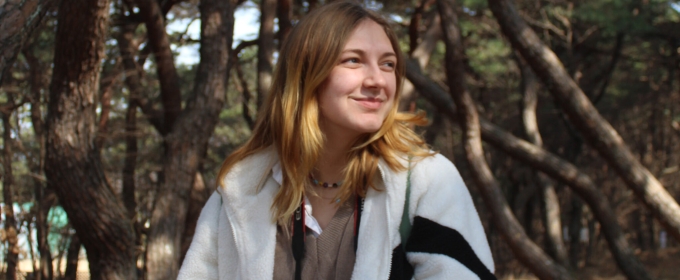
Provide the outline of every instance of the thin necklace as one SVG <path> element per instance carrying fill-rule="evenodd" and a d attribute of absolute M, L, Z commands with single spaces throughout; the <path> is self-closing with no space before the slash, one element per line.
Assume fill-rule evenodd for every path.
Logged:
<path fill-rule="evenodd" d="M 310 172 L 309 177 L 310 179 L 313 184 L 319 186 L 326 188 L 330 188 L 331 187 L 336 188 L 342 185 L 343 181 L 340 181 L 336 183 L 321 182 L 314 178 L 312 174 Z"/>

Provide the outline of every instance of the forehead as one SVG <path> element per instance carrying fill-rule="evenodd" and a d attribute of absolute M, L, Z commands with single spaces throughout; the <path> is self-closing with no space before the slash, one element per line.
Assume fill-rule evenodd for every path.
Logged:
<path fill-rule="evenodd" d="M 352 32 L 348 38 L 344 48 L 345 50 L 350 49 L 370 49 L 381 52 L 394 52 L 393 47 L 389 39 L 382 26 L 372 20 L 366 19 L 359 23 Z"/>

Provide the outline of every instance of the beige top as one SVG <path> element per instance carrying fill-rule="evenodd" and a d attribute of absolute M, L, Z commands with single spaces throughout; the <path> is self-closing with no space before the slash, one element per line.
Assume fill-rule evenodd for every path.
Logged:
<path fill-rule="evenodd" d="M 350 279 L 352 274 L 355 261 L 354 242 L 354 209 L 355 199 L 348 199 L 338 210 L 327 226 L 318 237 L 314 237 L 310 230 L 307 230 L 305 242 L 305 253 L 302 265 L 302 279 Z M 294 279 L 295 267 L 295 261 L 292 251 L 292 242 L 290 236 L 279 226 L 277 230 L 273 280 L 289 280 Z"/>

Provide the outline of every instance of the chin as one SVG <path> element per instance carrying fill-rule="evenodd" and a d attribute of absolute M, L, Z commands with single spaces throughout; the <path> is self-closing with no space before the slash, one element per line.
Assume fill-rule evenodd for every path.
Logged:
<path fill-rule="evenodd" d="M 362 134 L 371 134 L 376 132 L 379 131 L 382 126 L 382 123 L 378 124 L 380 125 L 367 125 L 360 127 L 357 128 L 356 131 Z"/>

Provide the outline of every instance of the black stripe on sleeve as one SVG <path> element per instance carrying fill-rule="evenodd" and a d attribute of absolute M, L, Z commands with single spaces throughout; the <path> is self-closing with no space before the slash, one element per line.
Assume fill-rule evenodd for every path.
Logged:
<path fill-rule="evenodd" d="M 419 252 L 445 255 L 455 259 L 477 275 L 483 280 L 496 278 L 480 260 L 472 248 L 462 235 L 456 230 L 441 225 L 424 217 L 415 216 L 410 236 L 407 243 L 406 252 Z"/>
<path fill-rule="evenodd" d="M 389 280 L 408 280 L 412 279 L 414 273 L 414 269 L 408 261 L 406 257 L 406 253 L 403 248 L 404 247 L 400 244 L 392 251 L 392 264 L 391 264 Z"/>

